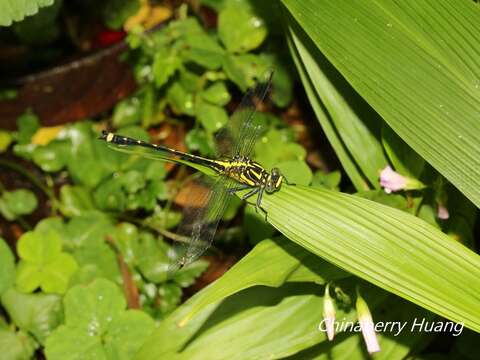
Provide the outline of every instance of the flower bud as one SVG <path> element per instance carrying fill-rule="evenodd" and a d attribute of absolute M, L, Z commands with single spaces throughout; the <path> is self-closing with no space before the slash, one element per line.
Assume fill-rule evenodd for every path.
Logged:
<path fill-rule="evenodd" d="M 360 295 L 358 291 L 357 292 L 356 309 L 363 337 L 367 347 L 367 351 L 370 353 L 374 353 L 380 351 L 380 347 L 375 333 L 373 320 L 369 309 L 367 304 L 364 299 Z"/>
<path fill-rule="evenodd" d="M 328 340 L 332 341 L 334 337 L 335 310 L 334 303 L 329 293 L 329 286 L 328 282 L 325 288 L 325 293 L 323 303 L 323 314 Z"/>

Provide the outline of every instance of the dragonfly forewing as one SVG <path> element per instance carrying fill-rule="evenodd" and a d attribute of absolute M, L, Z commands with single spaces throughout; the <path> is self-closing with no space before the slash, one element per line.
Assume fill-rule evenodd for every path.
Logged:
<path fill-rule="evenodd" d="M 218 132 L 215 138 L 217 147 L 217 157 L 233 158 L 235 156 L 241 156 L 250 157 L 254 147 L 264 127 L 255 117 L 258 105 L 263 102 L 271 87 L 271 81 L 273 73 L 270 73 L 266 82 L 258 84 L 246 94 L 234 112 L 231 116 L 229 121 L 225 127 Z"/>
<path fill-rule="evenodd" d="M 195 195 L 191 195 L 190 199 L 193 206 L 185 206 L 183 212 L 183 219 L 178 229 L 178 233 L 183 236 L 189 237 L 188 241 L 180 246 L 177 255 L 175 262 L 171 264 L 169 271 L 174 272 L 180 268 L 191 263 L 199 258 L 211 245 L 219 223 L 229 204 L 231 195 L 229 191 L 236 183 L 225 177 L 220 177 L 213 181 L 205 176 L 203 176 L 197 180 L 204 190 Z"/>

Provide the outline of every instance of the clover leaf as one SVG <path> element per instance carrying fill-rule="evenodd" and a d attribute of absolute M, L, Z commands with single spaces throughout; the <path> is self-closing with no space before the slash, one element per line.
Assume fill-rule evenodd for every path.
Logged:
<path fill-rule="evenodd" d="M 24 294 L 12 288 L 3 294 L 1 300 L 3 306 L 8 313 L 9 317 L 18 328 L 31 334 L 42 344 L 50 334 L 63 320 L 63 309 L 60 296 L 55 294 L 45 294 L 41 293 L 29 294 Z"/>
<path fill-rule="evenodd" d="M 44 292 L 53 293 L 63 293 L 66 291 L 70 278 L 77 268 L 77 264 L 73 257 L 66 253 L 62 252 L 62 241 L 57 231 L 49 230 L 44 232 L 38 231 L 31 231 L 24 234 L 20 239 L 17 245 L 17 251 L 21 260 L 18 264 L 16 276 L 16 283 L 19 290 L 25 292 L 31 292 L 40 287 Z"/>
<path fill-rule="evenodd" d="M 264 21 L 255 15 L 251 10 L 246 7 L 241 7 L 232 5 L 220 10 L 218 22 L 218 30 L 220 38 L 228 50 L 232 52 L 245 52 L 257 48 L 264 40 L 267 34 L 267 30 Z"/>
<path fill-rule="evenodd" d="M 2 359 L 31 360 L 37 346 L 35 340 L 26 333 L 22 331 L 15 332 L 12 329 L 0 327 L 0 349 L 2 349 Z"/>
<path fill-rule="evenodd" d="M 46 342 L 45 352 L 48 359 L 53 360 L 60 359 L 65 360 L 82 358 L 83 359 L 131 359 L 155 327 L 154 322 L 149 316 L 142 312 L 135 310 L 126 310 L 126 302 L 119 288 L 113 283 L 104 279 L 98 279 L 86 287 L 79 285 L 71 288 L 67 293 L 64 300 L 66 323 L 55 330 Z"/>
<path fill-rule="evenodd" d="M 17 190 L 9 191 L 5 191 L 0 198 L 0 212 L 6 219 L 11 221 L 15 219 L 19 216 L 29 214 L 34 211 L 38 204 L 37 199 L 33 192 L 27 189 L 19 189 Z"/>
<path fill-rule="evenodd" d="M 14 258 L 12 253 L 10 249 L 4 240 L 0 237 L 0 295 L 6 290 L 12 286 L 14 282 L 15 276 L 15 271 Z"/>

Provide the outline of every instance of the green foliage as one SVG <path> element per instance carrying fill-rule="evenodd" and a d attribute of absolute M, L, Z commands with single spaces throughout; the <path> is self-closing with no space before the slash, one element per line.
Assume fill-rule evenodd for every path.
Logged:
<path fill-rule="evenodd" d="M 65 324 L 58 327 L 46 341 L 46 356 L 50 359 L 75 359 L 80 355 L 84 358 L 109 359 L 131 359 L 144 340 L 154 329 L 154 322 L 149 316 L 142 312 L 135 310 L 126 310 L 126 302 L 119 288 L 111 282 L 103 279 L 99 279 L 87 286 L 76 286 L 70 289 L 64 298 L 65 314 Z"/>
<path fill-rule="evenodd" d="M 15 277 L 14 267 L 15 267 L 13 254 L 8 246 L 2 238 L 0 238 L 0 296 L 9 288 L 13 285 Z"/>
<path fill-rule="evenodd" d="M 417 2 L 413 7 L 406 3 L 399 5 L 391 2 L 381 5 L 375 3 L 337 6 L 327 1 L 300 1 L 282 0 L 291 15 L 288 22 L 294 38 L 294 46 L 301 59 L 297 65 L 306 71 L 304 83 L 309 82 L 315 89 L 315 94 L 311 90 L 311 98 L 328 96 L 315 79 L 324 76 L 325 63 L 342 76 L 341 83 L 348 83 L 346 92 L 337 86 L 336 91 L 360 97 L 382 118 L 411 148 L 450 181 L 474 203 L 480 206 L 480 162 L 480 148 L 475 144 L 480 135 L 480 129 L 476 120 L 479 104 L 478 96 L 470 97 L 479 90 L 478 76 L 471 70 L 479 65 L 475 47 L 464 47 L 466 43 L 478 44 L 478 31 L 473 30 L 480 19 L 478 9 L 472 1 L 461 1 L 457 6 Z M 368 118 L 362 116 L 361 125 L 368 126 Z M 434 27 L 439 36 L 431 36 L 429 29 Z M 459 29 L 452 35 L 445 29 Z M 319 14 L 329 14 L 323 18 L 319 21 Z M 361 154 L 361 151 L 352 151 L 351 155 Z M 330 115 L 338 109 L 328 109 Z M 469 19 L 467 27 L 462 19 Z M 452 93 L 463 95 L 452 97 Z"/>
<path fill-rule="evenodd" d="M 27 189 L 19 189 L 17 190 L 9 191 L 5 191 L 1 194 L 0 201 L 0 213 L 8 220 L 13 220 L 17 218 L 22 215 L 26 215 L 32 213 L 36 208 L 38 204 L 37 199 L 34 193 Z"/>
<path fill-rule="evenodd" d="M 240 53 L 247 52 L 260 46 L 267 34 L 267 29 L 262 19 L 258 17 L 246 7 L 240 7 L 233 4 L 224 8 L 219 12 L 218 25 L 218 30 L 220 39 L 227 49 L 229 51 L 233 53 Z"/>
<path fill-rule="evenodd" d="M 120 29 L 126 20 L 131 16 L 137 12 L 140 6 L 140 0 L 108 0 L 105 5 L 102 13 L 105 23 L 109 28 L 116 29 Z"/>
<path fill-rule="evenodd" d="M 0 345 L 2 349 L 2 356 L 6 359 L 24 360 L 28 360 L 32 358 L 33 354 L 37 347 L 35 341 L 23 331 L 17 331 L 0 326 Z"/>
<path fill-rule="evenodd" d="M 8 0 L 0 0 L 0 8 L 2 8 L 2 12 L 0 14 L 0 26 L 7 26 L 11 25 L 13 21 L 22 21 L 25 17 L 33 15 L 37 13 L 41 7 L 53 5 L 54 0 L 42 0 L 20 1 L 11 2 Z"/>
<path fill-rule="evenodd" d="M 312 182 L 311 186 L 318 186 L 323 187 L 327 189 L 334 190 L 338 191 L 341 179 L 341 175 L 340 171 L 336 170 L 329 173 L 325 173 L 321 171 L 318 171 L 313 174 Z"/>
<path fill-rule="evenodd" d="M 37 116 L 30 110 L 28 110 L 17 119 L 17 124 L 18 130 L 15 136 L 16 142 L 21 145 L 29 143 L 32 136 L 33 136 L 40 126 L 39 120 Z"/>
<path fill-rule="evenodd" d="M 470 291 L 478 280 L 479 256 L 424 221 L 399 210 L 354 196 L 318 188 L 314 189 L 301 186 L 283 186 L 281 191 L 264 199 L 264 207 L 268 213 L 269 222 L 291 240 L 333 263 L 383 288 L 422 306 L 436 313 L 458 322 L 464 322 L 465 326 L 474 329 L 480 329 L 480 319 L 474 311 L 480 306 L 478 297 Z M 451 270 L 455 263 L 455 271 Z"/>
<path fill-rule="evenodd" d="M 1 130 L 0 131 L 0 153 L 2 153 L 6 151 L 13 140 L 13 137 L 11 133 L 7 131 Z"/>
<path fill-rule="evenodd" d="M 46 339 L 57 326 L 63 322 L 63 308 L 61 302 L 61 298 L 59 295 L 38 293 L 32 294 L 25 294 L 13 289 L 9 289 L 1 298 L 2 304 L 15 325 L 23 331 L 32 335 L 43 346 Z"/>
<path fill-rule="evenodd" d="M 78 266 L 72 256 L 62 251 L 62 241 L 58 233 L 54 231 L 43 231 L 38 230 L 25 233 L 20 239 L 17 245 L 17 251 L 21 260 L 18 265 L 16 275 L 16 284 L 19 289 L 24 292 L 31 292 L 40 287 L 44 292 L 51 293 L 63 293 L 66 291 L 70 277 L 76 271 Z"/>
<path fill-rule="evenodd" d="M 285 25 L 291 52 L 317 118 L 357 192 L 354 196 L 339 193 L 340 188 L 354 191 L 347 179 L 324 163 L 314 174 L 307 164 L 307 149 L 295 142 L 295 134 L 279 117 L 262 112 L 255 116 L 266 128 L 255 148 L 255 158 L 266 168 L 279 167 L 292 186 L 284 183 L 280 192 L 264 195 L 262 205 L 268 215 L 248 205 L 241 211 L 242 202 L 236 197 L 224 215 L 214 247 L 243 247 L 245 236 L 255 247 L 217 281 L 190 297 L 196 280 L 210 265 L 201 259 L 172 274 L 169 270 L 177 246 L 171 239 L 185 241 L 174 232 L 182 217 L 177 194 L 187 173 L 148 158 L 156 152 L 145 150 L 142 157 L 113 151 L 96 138 L 105 125 L 84 121 L 65 126 L 54 139 L 42 145 L 30 143 L 41 124 L 30 110 L 19 118 L 17 132 L 0 132 L 0 153 L 15 141 L 14 152 L 44 171 L 39 187 L 49 198 L 37 213 L 53 212 L 19 238 L 17 245 L 18 263 L 4 241 L 0 238 L 0 347 L 5 358 L 29 359 L 42 346 L 48 359 L 93 358 L 107 359 L 208 358 L 299 358 L 346 357 L 367 358 L 359 334 L 338 333 L 332 342 L 317 328 L 322 319 L 324 285 L 329 284 L 339 320 L 355 321 L 355 288 L 359 286 L 376 321 L 434 320 L 436 313 L 479 331 L 478 300 L 478 256 L 461 244 L 472 246 L 476 207 L 425 162 L 430 162 L 445 175 L 446 163 L 428 148 L 439 142 L 421 131 L 424 127 L 434 133 L 428 118 L 428 102 L 445 98 L 419 91 L 404 69 L 416 69 L 403 55 L 394 58 L 407 67 L 389 66 L 392 54 L 410 54 L 412 42 L 441 64 L 439 70 L 424 67 L 427 58 L 417 54 L 422 72 L 443 74 L 460 93 L 471 85 L 456 66 L 467 60 L 449 61 L 441 56 L 442 50 L 414 22 L 410 28 L 403 4 L 392 11 L 396 21 L 379 24 L 391 15 L 378 12 L 377 5 L 351 6 L 351 13 L 323 1 L 283 1 L 285 18 L 281 19 L 277 2 L 257 2 L 246 0 L 201 0 L 218 13 L 218 28 L 205 29 L 199 19 L 180 9 L 176 18 L 157 31 L 145 32 L 137 27 L 128 35 L 129 55 L 140 87 L 136 93 L 116 105 L 109 123 L 118 133 L 147 141 L 162 141 L 179 122 L 186 133 L 184 141 L 188 150 L 214 157 L 214 138 L 243 92 L 274 69 L 272 101 L 279 108 L 291 103 L 295 73 L 290 67 L 281 25 Z M 429 334 L 403 332 L 399 336 L 377 332 L 382 350 L 375 358 L 404 358 L 430 340 Z M 21 215 L 28 215 L 38 206 L 34 193 L 24 189 L 1 192 L 0 210 L 5 218 L 22 224 Z M 15 27 L 18 36 L 26 35 L 34 43 L 55 34 L 55 6 Z M 426 185 L 423 189 L 387 194 L 380 186 L 379 173 L 389 164 L 400 174 Z M 102 5 L 99 12 L 110 28 L 120 28 L 125 19 L 138 9 L 138 0 L 111 0 Z M 445 112 L 432 111 L 442 123 L 451 118 L 452 103 L 471 114 L 469 105 L 450 95 Z M 475 341 L 462 335 L 457 342 L 458 354 L 473 353 Z M 371 40 L 373 33 L 382 42 L 397 43 L 380 55 Z M 453 160 L 463 154 L 456 140 L 445 143 L 455 147 Z M 38 23 L 49 29 L 32 37 Z M 440 218 L 441 208 L 447 208 L 449 219 Z M 332 25 L 333 19 L 344 21 L 342 29 Z M 370 19 L 365 8 L 379 16 Z M 472 138 L 467 137 L 466 146 L 472 148 Z M 473 137 L 477 128 L 469 124 Z M 275 236 L 277 229 L 287 237 Z"/>
<path fill-rule="evenodd" d="M 63 0 L 52 0 L 53 4 L 50 6 L 40 9 L 36 15 L 26 18 L 23 21 L 13 24 L 13 29 L 16 35 L 22 43 L 35 46 L 44 45 L 51 43 L 58 39 L 61 33 L 60 26 L 56 21 L 62 7 Z"/>
<path fill-rule="evenodd" d="M 266 240 L 261 242 L 246 256 L 241 260 L 226 274 L 211 286 L 201 299 L 198 299 L 187 315 L 181 321 L 179 325 L 183 326 L 199 312 L 210 305 L 247 288 L 260 285 L 274 287 L 278 287 L 289 281 L 300 282 L 314 282 L 319 284 L 351 276 L 349 274 L 332 265 L 317 258 L 302 248 L 281 238 L 276 241 Z M 304 264 L 310 263 L 314 266 L 307 268 Z M 319 272 L 325 274 L 320 276 Z"/>
<path fill-rule="evenodd" d="M 165 103 L 145 100 L 147 95 L 156 98 L 166 95 L 166 103 L 177 116 L 195 116 L 210 136 L 227 122 L 227 115 L 223 107 L 230 101 L 231 95 L 225 79 L 235 83 L 243 92 L 263 78 L 270 69 L 278 70 L 279 77 L 274 79 L 274 88 L 280 89 L 272 94 L 272 99 L 277 105 L 286 106 L 292 99 L 292 80 L 283 62 L 272 53 L 263 52 L 258 55 L 248 51 L 259 49 L 267 34 L 267 29 L 262 19 L 251 7 L 242 5 L 237 12 L 235 4 L 221 10 L 219 17 L 218 35 L 212 32 L 207 32 L 194 17 L 188 17 L 170 22 L 166 27 L 148 35 L 143 33 L 137 29 L 129 34 L 127 40 L 134 51 L 131 57 L 135 62 L 136 75 L 140 83 L 147 83 L 143 88 L 155 88 L 154 92 L 141 90 L 134 100 L 120 103 L 115 110 L 114 120 L 116 124 L 135 123 L 132 114 L 138 114 L 140 108 L 150 113 L 163 112 Z M 166 118 L 165 114 L 159 114 L 151 118 L 144 118 L 141 124 L 145 127 Z M 151 110 L 146 110 L 144 106 L 150 106 Z M 137 115 L 137 122 L 141 119 Z M 235 22 L 231 21 L 234 16 Z"/>

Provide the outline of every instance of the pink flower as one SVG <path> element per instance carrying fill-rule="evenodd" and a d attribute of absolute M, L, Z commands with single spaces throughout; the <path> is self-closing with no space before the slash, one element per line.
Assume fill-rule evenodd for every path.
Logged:
<path fill-rule="evenodd" d="M 332 341 L 334 337 L 335 309 L 334 305 L 333 300 L 330 296 L 329 291 L 329 285 L 328 282 L 325 288 L 325 293 L 323 303 L 323 314 L 326 331 L 328 340 Z"/>
<path fill-rule="evenodd" d="M 400 174 L 393 170 L 390 166 L 386 166 L 380 173 L 380 185 L 384 188 L 385 192 L 389 194 L 393 192 L 404 190 L 410 190 L 421 189 L 426 186 L 420 181 L 414 178 L 407 177 Z"/>
<path fill-rule="evenodd" d="M 360 295 L 357 290 L 357 295 L 356 306 L 358 318 L 360 325 L 363 337 L 367 347 L 367 351 L 371 354 L 380 351 L 380 347 L 375 332 L 373 320 L 367 304 L 364 299 Z"/>
<path fill-rule="evenodd" d="M 394 171 L 390 166 L 386 166 L 381 172 L 380 177 L 380 184 L 384 189 L 386 193 L 396 192 L 405 189 L 407 184 L 408 180 L 407 178 Z"/>
<path fill-rule="evenodd" d="M 443 205 L 444 204 L 438 203 L 437 213 L 437 217 L 440 219 L 445 220 L 449 218 L 449 213 L 448 209 Z"/>

